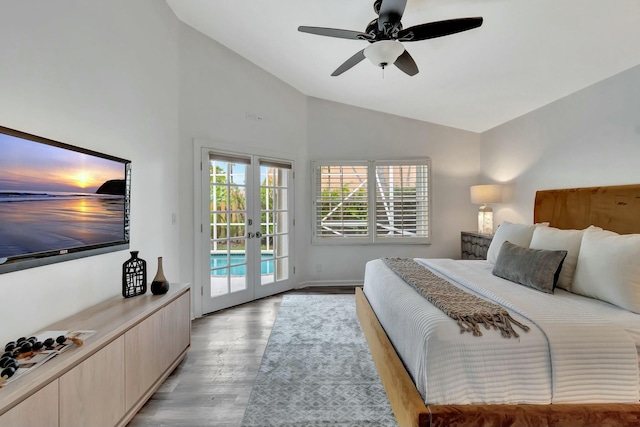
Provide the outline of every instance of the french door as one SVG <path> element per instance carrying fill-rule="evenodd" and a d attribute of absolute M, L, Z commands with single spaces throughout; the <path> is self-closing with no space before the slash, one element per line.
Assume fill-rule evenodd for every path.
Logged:
<path fill-rule="evenodd" d="M 292 165 L 290 161 L 266 158 L 258 156 L 202 149 L 202 174 L 201 178 L 202 202 L 199 252 L 201 271 L 195 273 L 202 279 L 203 313 L 215 311 L 281 292 L 292 288 L 293 266 L 291 248 L 293 225 L 292 208 L 293 204 Z"/>

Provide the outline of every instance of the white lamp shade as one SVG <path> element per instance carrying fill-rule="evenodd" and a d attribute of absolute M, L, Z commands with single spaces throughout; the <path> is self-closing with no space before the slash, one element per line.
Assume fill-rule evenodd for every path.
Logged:
<path fill-rule="evenodd" d="M 502 200 L 501 185 L 477 185 L 470 188 L 471 202 L 475 204 L 500 203 Z"/>
<path fill-rule="evenodd" d="M 364 50 L 364 56 L 368 58 L 374 65 L 383 67 L 394 63 L 397 59 L 405 50 L 400 42 L 392 40 L 382 40 L 371 44 L 366 48 Z"/>

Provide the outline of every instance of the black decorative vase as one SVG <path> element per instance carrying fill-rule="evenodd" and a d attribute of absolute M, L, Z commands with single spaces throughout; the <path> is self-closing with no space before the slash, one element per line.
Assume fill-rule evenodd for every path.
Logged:
<path fill-rule="evenodd" d="M 169 283 L 164 275 L 162 264 L 162 257 L 158 257 L 158 269 L 156 275 L 153 280 L 151 284 L 151 292 L 155 295 L 159 295 L 167 293 L 169 289 Z"/>
<path fill-rule="evenodd" d="M 147 290 L 147 276 L 146 261 L 138 257 L 138 251 L 130 251 L 131 258 L 123 263 L 122 272 L 122 294 L 124 298 L 145 294 Z"/>

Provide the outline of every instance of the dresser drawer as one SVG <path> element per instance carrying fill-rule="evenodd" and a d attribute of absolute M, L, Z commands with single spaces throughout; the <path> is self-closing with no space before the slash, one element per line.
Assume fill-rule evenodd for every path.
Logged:
<path fill-rule="evenodd" d="M 471 232 L 461 232 L 461 259 L 472 260 L 486 260 L 488 249 L 494 235 L 488 235 Z"/>

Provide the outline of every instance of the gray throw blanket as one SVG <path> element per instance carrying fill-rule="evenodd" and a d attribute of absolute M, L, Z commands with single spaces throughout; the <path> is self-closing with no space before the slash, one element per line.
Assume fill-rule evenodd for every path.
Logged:
<path fill-rule="evenodd" d="M 400 277 L 431 303 L 457 322 L 461 329 L 461 333 L 472 332 L 474 336 L 482 336 L 479 324 L 483 324 L 486 329 L 494 328 L 500 330 L 503 337 L 507 338 L 519 336 L 512 327 L 513 324 L 518 326 L 526 332 L 530 328 L 520 323 L 511 317 L 509 313 L 502 307 L 463 290 L 437 275 L 424 266 L 408 258 L 383 258 L 384 262 Z"/>

